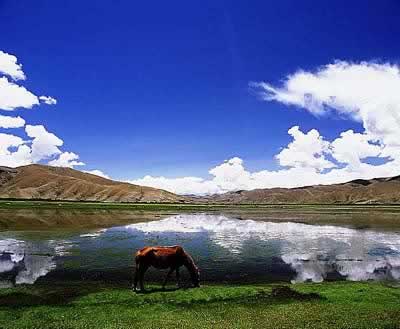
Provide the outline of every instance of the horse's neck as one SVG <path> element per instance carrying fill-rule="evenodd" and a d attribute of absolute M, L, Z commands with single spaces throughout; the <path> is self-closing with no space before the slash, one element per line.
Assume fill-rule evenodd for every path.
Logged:
<path fill-rule="evenodd" d="M 185 257 L 184 261 L 184 265 L 191 273 L 195 272 L 195 268 L 196 268 L 193 260 L 190 256 L 186 254 Z"/>

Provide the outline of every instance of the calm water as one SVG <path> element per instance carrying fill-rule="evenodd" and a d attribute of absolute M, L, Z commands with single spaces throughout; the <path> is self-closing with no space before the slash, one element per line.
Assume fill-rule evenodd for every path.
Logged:
<path fill-rule="evenodd" d="M 82 229 L 78 231 L 62 230 L 40 231 L 0 231 L 0 286 L 7 287 L 14 285 L 53 282 L 57 280 L 105 280 L 125 283 L 132 278 L 134 251 L 146 245 L 172 245 L 179 244 L 192 254 L 201 270 L 202 281 L 214 281 L 241 282 L 245 281 L 258 282 L 286 281 L 297 282 L 309 281 L 320 282 L 326 280 L 400 280 L 400 230 L 395 228 L 389 230 L 369 229 L 362 229 L 333 225 L 314 225 L 291 222 L 278 222 L 235 218 L 234 216 L 195 214 L 170 215 L 161 219 L 118 226 L 102 229 Z M 146 277 L 150 280 L 158 280 L 164 274 L 157 271 L 150 271 Z"/>

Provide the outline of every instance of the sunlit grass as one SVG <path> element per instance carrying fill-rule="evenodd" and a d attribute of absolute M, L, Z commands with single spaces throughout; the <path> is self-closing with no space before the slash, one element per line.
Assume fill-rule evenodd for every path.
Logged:
<path fill-rule="evenodd" d="M 400 289 L 377 283 L 362 283 L 336 282 L 338 283 L 304 284 L 289 286 L 295 290 L 276 288 L 278 285 L 206 285 L 199 289 L 175 290 L 160 291 L 158 286 L 148 285 L 149 292 L 144 294 L 136 294 L 127 289 L 115 288 L 98 285 L 87 285 L 72 287 L 77 290 L 71 293 L 67 286 L 50 288 L 46 291 L 30 287 L 0 290 L 0 328 L 162 328 L 342 328 L 400 328 Z"/>

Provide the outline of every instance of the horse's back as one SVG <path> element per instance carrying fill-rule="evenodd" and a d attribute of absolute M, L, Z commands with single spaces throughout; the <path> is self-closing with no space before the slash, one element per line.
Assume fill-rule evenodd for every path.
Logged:
<path fill-rule="evenodd" d="M 137 251 L 135 255 L 136 263 L 146 263 L 153 266 L 157 268 L 163 268 L 167 267 L 171 265 L 178 265 L 176 264 L 181 263 L 185 253 L 184 249 L 180 246 L 147 246 Z"/>
<path fill-rule="evenodd" d="M 184 252 L 183 248 L 181 246 L 177 245 L 173 246 L 148 246 L 144 247 L 137 251 L 135 255 L 138 256 L 145 256 L 145 255 L 153 252 L 168 253 L 180 253 Z"/>

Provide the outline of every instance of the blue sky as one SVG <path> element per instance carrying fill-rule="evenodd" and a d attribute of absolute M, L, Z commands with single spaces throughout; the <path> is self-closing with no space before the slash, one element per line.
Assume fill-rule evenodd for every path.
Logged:
<path fill-rule="evenodd" d="M 248 2 L 208 1 L 168 2 L 96 1 L 22 1 L 0 0 L 0 51 L 16 56 L 28 79 L 18 82 L 36 95 L 49 95 L 58 100 L 55 106 L 41 105 L 29 109 L 17 107 L 11 112 L 0 111 L 4 115 L 20 116 L 30 125 L 41 125 L 63 141 L 62 151 L 74 152 L 86 166 L 76 167 L 82 170 L 98 169 L 115 179 L 128 179 L 138 183 L 144 175 L 169 178 L 188 176 L 209 179 L 208 171 L 236 156 L 242 160 L 233 164 L 243 166 L 250 172 L 299 167 L 295 165 L 282 166 L 276 157 L 294 138 L 287 131 L 297 125 L 304 134 L 315 128 L 326 141 L 333 141 L 350 128 L 359 133 L 368 133 L 365 122 L 338 110 L 343 104 L 332 106 L 333 110 L 321 115 L 301 104 L 276 98 L 263 101 L 263 87 L 249 87 L 249 83 L 264 81 L 277 88 L 282 87 L 285 79 L 301 70 L 315 73 L 320 68 L 339 60 L 349 63 L 376 62 L 382 65 L 398 65 L 400 51 L 398 18 L 400 13 L 400 3 L 396 1 L 336 1 L 329 5 L 312 1 L 256 1 Z M 359 157 L 370 164 L 395 160 L 394 156 L 380 156 L 372 152 L 373 156 Z M 25 132 L 17 129 L 11 133 L 22 138 Z M 378 140 L 382 148 L 389 144 L 382 139 Z M 332 170 L 330 166 L 317 169 L 321 172 Z M 377 143 L 375 136 L 368 139 L 367 143 Z M 338 168 L 344 167 L 336 158 L 335 163 Z M 357 171 L 356 176 L 372 175 Z M 325 152 L 326 159 L 331 159 L 332 155 Z M 233 189 L 241 187 L 242 183 L 234 185 Z M 43 164 L 50 159 L 37 160 Z M 6 134 L 12 129 L 1 129 Z"/>

